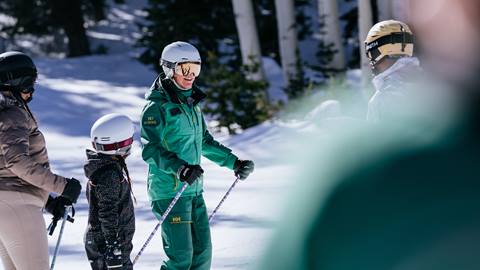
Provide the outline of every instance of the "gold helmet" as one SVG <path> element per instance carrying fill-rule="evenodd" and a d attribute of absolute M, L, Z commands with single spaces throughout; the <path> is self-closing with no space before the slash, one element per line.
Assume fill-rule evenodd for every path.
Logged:
<path fill-rule="evenodd" d="M 414 47 L 413 40 L 413 34 L 408 25 L 402 22 L 393 20 L 387 20 L 375 24 L 370 30 L 365 41 L 365 50 L 372 66 L 377 63 L 386 56 L 395 57 L 412 56 Z"/>

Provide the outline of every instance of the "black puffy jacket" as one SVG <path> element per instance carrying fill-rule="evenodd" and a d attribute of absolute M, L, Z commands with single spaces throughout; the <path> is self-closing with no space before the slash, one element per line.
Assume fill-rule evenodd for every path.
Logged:
<path fill-rule="evenodd" d="M 89 210 L 88 227 L 87 231 L 96 235 L 102 234 L 105 240 L 116 240 L 120 237 L 131 238 L 123 240 L 131 240 L 135 229 L 135 224 L 134 209 L 131 192 L 131 186 L 127 177 L 125 177 L 121 159 L 119 157 L 101 154 L 87 149 L 87 162 L 84 168 L 86 176 L 89 180 L 86 193 L 89 204 Z"/>

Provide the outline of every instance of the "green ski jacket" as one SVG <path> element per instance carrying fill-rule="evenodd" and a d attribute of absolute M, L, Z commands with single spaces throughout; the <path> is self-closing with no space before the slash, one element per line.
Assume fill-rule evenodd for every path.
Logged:
<path fill-rule="evenodd" d="M 185 164 L 195 165 L 200 164 L 202 155 L 219 165 L 233 169 L 237 157 L 231 153 L 230 149 L 215 141 L 209 131 L 198 103 L 207 96 L 195 84 L 192 90 L 186 91 L 178 89 L 170 79 L 160 79 L 165 77 L 161 73 L 146 95 L 147 103 L 142 111 L 141 120 L 141 134 L 143 147 L 142 156 L 149 166 L 148 179 L 148 193 L 151 201 L 173 198 L 182 186 L 177 176 L 178 169 Z M 201 177 L 185 190 L 182 196 L 198 195 L 203 192 L 203 181 Z"/>

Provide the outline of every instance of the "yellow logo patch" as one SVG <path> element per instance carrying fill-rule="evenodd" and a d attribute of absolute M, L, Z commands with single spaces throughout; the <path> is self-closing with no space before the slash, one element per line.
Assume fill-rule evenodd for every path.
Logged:
<path fill-rule="evenodd" d="M 143 122 L 144 125 L 157 125 L 157 120 L 152 116 L 148 116 Z"/>

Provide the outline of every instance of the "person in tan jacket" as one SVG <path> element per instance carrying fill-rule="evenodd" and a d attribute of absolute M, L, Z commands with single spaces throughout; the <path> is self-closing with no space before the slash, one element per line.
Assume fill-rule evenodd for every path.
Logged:
<path fill-rule="evenodd" d="M 0 54 L 0 256 L 5 270 L 49 270 L 49 260 L 46 228 L 42 213 L 43 208 L 47 202 L 46 210 L 58 216 L 63 216 L 65 206 L 75 203 L 81 191 L 81 186 L 79 181 L 73 178 L 69 179 L 55 174 L 50 170 L 47 152 L 44 138 L 31 111 L 28 106 L 28 102 L 32 100 L 37 72 L 35 65 L 30 57 L 20 52 L 8 52 Z M 49 195 L 50 191 L 61 195 L 55 198 Z"/>

